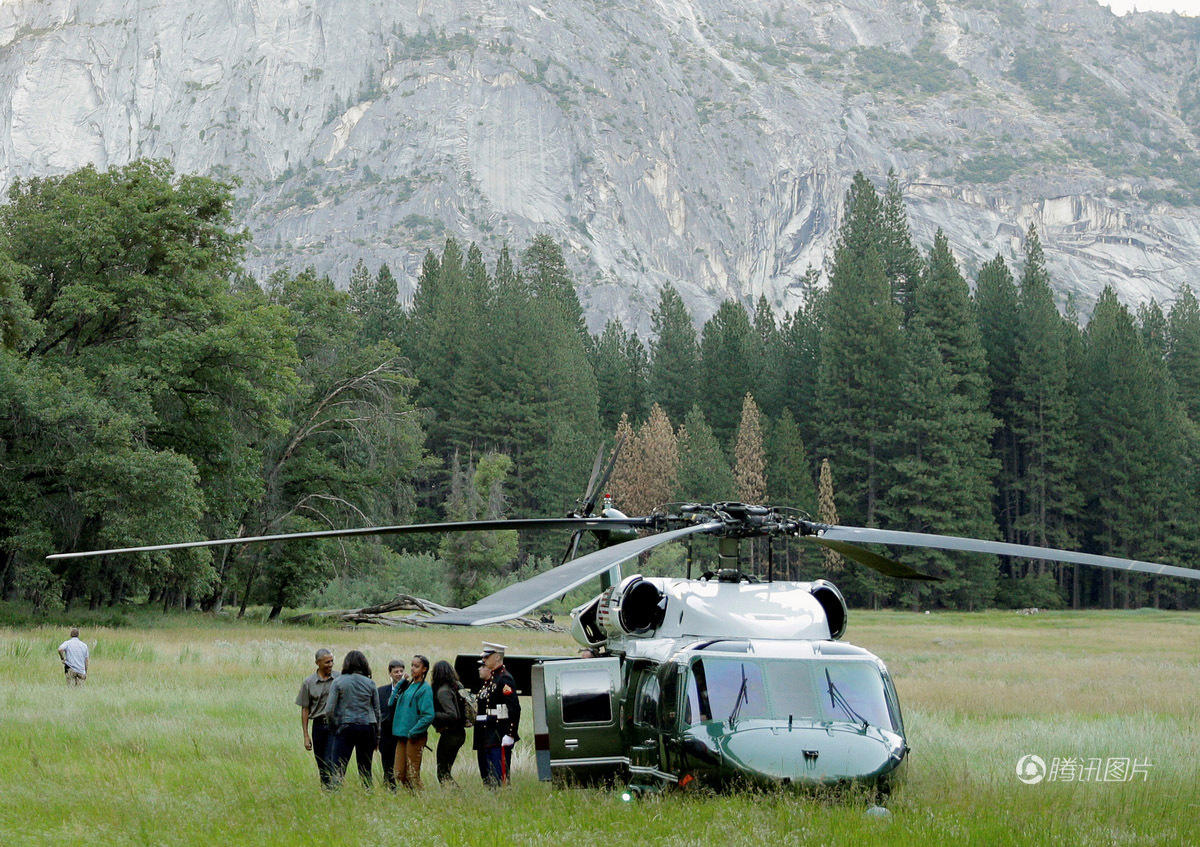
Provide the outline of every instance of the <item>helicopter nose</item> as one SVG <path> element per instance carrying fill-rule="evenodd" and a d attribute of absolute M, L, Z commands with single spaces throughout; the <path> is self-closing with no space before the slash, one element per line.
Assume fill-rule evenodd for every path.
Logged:
<path fill-rule="evenodd" d="M 864 731 L 858 728 L 821 726 L 791 729 L 771 726 L 740 729 L 725 736 L 720 750 L 727 764 L 753 778 L 777 782 L 808 784 L 825 784 L 853 780 L 873 780 L 892 772 L 903 762 L 905 751 L 903 739 L 895 733 L 874 728 Z"/>

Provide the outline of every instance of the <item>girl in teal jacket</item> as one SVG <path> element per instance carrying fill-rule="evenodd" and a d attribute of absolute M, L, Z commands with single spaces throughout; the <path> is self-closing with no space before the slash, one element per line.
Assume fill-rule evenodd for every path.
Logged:
<path fill-rule="evenodd" d="M 423 655 L 415 655 L 410 664 L 410 684 L 401 692 L 393 693 L 388 705 L 395 704 L 392 734 L 396 737 L 395 780 L 406 787 L 418 790 L 422 788 L 420 773 L 422 754 L 427 741 L 427 733 L 434 717 L 434 701 L 432 692 L 426 680 L 429 668 L 428 660 Z"/>

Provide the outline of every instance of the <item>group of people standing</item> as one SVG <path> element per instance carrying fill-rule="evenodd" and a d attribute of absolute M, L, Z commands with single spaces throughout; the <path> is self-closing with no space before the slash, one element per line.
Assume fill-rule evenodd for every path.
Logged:
<path fill-rule="evenodd" d="M 431 726 L 438 734 L 436 753 L 438 782 L 453 784 L 452 769 L 469 725 L 474 725 L 474 744 L 481 776 L 486 785 L 497 786 L 508 783 L 513 746 L 519 738 L 520 707 L 513 678 L 504 667 L 504 646 L 485 642 L 478 669 L 483 686 L 475 699 L 465 689 L 451 664 L 443 659 L 431 667 L 425 655 L 413 656 L 406 675 L 404 662 L 396 658 L 388 663 L 389 682 L 376 688 L 366 656 L 356 649 L 346 653 L 340 674 L 333 670 L 334 656 L 324 647 L 315 654 L 316 672 L 305 679 L 295 701 L 300 708 L 305 750 L 313 751 L 323 788 L 340 785 L 353 754 L 364 785 L 372 785 L 372 759 L 378 750 L 386 785 L 393 789 L 399 786 L 421 790 L 421 765 Z"/>

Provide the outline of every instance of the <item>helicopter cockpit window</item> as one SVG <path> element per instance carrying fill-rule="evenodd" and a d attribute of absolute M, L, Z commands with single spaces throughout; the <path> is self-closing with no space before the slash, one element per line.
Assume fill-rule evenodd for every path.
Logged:
<path fill-rule="evenodd" d="M 885 728 L 894 728 L 886 701 L 882 677 L 877 667 L 867 662 L 826 662 L 816 681 L 822 707 L 826 720 L 862 722 Z"/>
<path fill-rule="evenodd" d="M 720 721 L 751 718 L 760 718 L 769 716 L 763 681 L 762 669 L 757 663 L 735 659 L 706 658 L 693 663 L 688 687 L 687 718 L 689 723 L 696 724 L 714 720 Z"/>
<path fill-rule="evenodd" d="M 610 680 L 608 673 L 602 669 L 565 672 L 561 675 L 559 683 L 562 703 L 562 719 L 564 724 L 577 723 L 609 723 L 612 719 Z"/>
<path fill-rule="evenodd" d="M 860 661 L 752 660 L 706 658 L 693 662 L 687 685 L 684 724 L 695 725 L 714 720 L 758 718 L 864 723 L 887 729 L 899 728 L 899 720 L 893 717 L 881 672 L 873 663 Z"/>

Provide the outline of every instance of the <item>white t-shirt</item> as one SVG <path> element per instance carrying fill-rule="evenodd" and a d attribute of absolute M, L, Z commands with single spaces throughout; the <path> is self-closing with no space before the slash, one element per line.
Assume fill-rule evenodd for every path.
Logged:
<path fill-rule="evenodd" d="M 86 674 L 86 663 L 89 656 L 87 644 L 77 637 L 72 637 L 57 648 L 64 652 L 64 660 L 69 668 L 81 674 Z"/>

